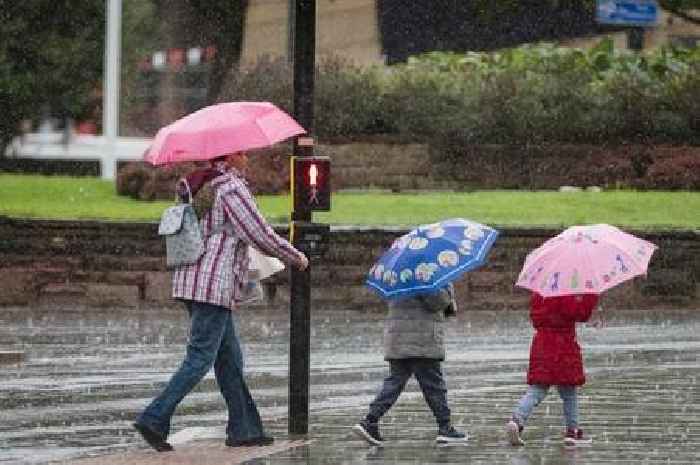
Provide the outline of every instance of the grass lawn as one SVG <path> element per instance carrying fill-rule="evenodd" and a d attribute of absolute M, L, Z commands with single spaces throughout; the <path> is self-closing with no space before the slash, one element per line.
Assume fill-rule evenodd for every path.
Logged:
<path fill-rule="evenodd" d="M 462 217 L 497 226 L 549 226 L 556 227 L 599 222 L 637 228 L 700 228 L 700 192 L 646 192 L 626 191 L 565 193 L 538 191 L 479 191 L 471 193 L 435 193 L 397 194 L 372 192 L 362 193 L 338 193 L 333 196 L 331 212 L 314 214 L 315 221 L 336 224 L 361 225 L 387 225 L 410 226 L 451 217 Z M 165 207 L 172 202 L 143 202 L 115 195 L 114 183 L 93 178 L 0 174 L 0 215 L 20 217 L 66 219 L 102 219 L 136 221 L 156 221 Z M 289 216 L 290 201 L 288 196 L 258 196 L 258 203 L 265 216 L 273 223 L 286 223 Z"/>

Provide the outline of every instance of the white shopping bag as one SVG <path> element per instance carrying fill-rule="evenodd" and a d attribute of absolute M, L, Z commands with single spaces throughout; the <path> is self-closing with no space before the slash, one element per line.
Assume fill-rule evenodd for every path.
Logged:
<path fill-rule="evenodd" d="M 249 268 L 249 278 L 256 280 L 262 280 L 284 269 L 285 265 L 279 259 L 272 257 L 263 254 L 253 247 L 249 247 L 249 257 L 250 261 Z"/>
<path fill-rule="evenodd" d="M 260 281 L 284 269 L 284 264 L 277 258 L 266 256 L 253 247 L 249 247 L 249 267 L 246 278 L 247 280 L 243 287 L 242 295 L 238 304 L 248 304 L 262 301 L 264 297 L 263 289 Z"/>

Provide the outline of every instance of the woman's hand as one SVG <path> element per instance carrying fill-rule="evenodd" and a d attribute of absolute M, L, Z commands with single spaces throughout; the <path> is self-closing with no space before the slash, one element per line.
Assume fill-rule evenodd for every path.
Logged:
<path fill-rule="evenodd" d="M 298 266 L 298 268 L 300 271 L 304 271 L 308 266 L 309 262 L 307 257 L 302 253 L 301 254 L 301 260 Z"/>

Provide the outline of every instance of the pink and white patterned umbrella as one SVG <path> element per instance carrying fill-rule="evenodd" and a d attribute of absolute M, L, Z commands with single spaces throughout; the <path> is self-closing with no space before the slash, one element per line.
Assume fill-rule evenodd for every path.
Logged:
<path fill-rule="evenodd" d="M 605 224 L 584 226 L 573 226 L 547 241 L 528 255 L 515 286 L 532 290 L 546 297 L 576 294 L 599 294 L 621 283 L 637 276 L 646 274 L 649 262 L 653 253 L 658 247 L 652 243 L 625 232 L 613 226 Z"/>

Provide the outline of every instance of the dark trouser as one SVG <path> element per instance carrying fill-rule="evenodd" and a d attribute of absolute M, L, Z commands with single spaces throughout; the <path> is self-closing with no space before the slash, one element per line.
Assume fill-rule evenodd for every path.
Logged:
<path fill-rule="evenodd" d="M 403 390 L 411 375 L 415 375 L 427 403 L 434 415 L 439 426 L 449 425 L 451 413 L 447 403 L 447 390 L 441 369 L 441 361 L 435 359 L 413 358 L 411 359 L 390 360 L 390 374 L 384 381 L 381 391 L 370 405 L 370 409 L 367 419 L 370 423 L 376 423 L 394 404 Z"/>
<path fill-rule="evenodd" d="M 236 440 L 242 440 L 260 437 L 263 433 L 263 428 L 257 408 L 243 377 L 243 357 L 234 325 L 234 319 L 230 310 L 211 304 L 196 302 L 187 302 L 187 308 L 191 318 L 191 328 L 185 359 L 164 390 L 144 411 L 136 421 L 168 437 L 171 418 L 178 404 L 210 370 L 214 366 L 216 380 L 228 407 L 227 437 Z"/>

